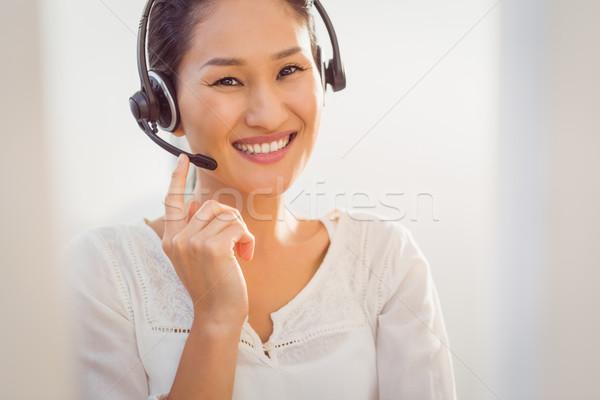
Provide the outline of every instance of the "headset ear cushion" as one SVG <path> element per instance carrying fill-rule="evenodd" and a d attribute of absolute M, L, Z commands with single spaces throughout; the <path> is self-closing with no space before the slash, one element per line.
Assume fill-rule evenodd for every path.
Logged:
<path fill-rule="evenodd" d="M 325 65 L 322 61 L 322 51 L 320 46 L 317 46 L 316 57 L 316 63 L 324 90 L 326 90 L 326 83 L 327 83 L 325 79 Z"/>
<path fill-rule="evenodd" d="M 180 117 L 178 109 L 176 92 L 174 86 L 166 75 L 158 71 L 150 70 L 148 74 L 150 78 L 152 90 L 157 98 L 159 105 L 159 118 L 157 122 L 158 126 L 165 131 L 172 132 L 176 130 L 179 124 Z"/>

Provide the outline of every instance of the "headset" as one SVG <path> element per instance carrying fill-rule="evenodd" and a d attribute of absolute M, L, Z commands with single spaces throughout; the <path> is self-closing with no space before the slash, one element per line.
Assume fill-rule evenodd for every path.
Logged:
<path fill-rule="evenodd" d="M 180 119 L 175 88 L 167 76 L 157 71 L 149 70 L 146 60 L 147 44 L 147 33 L 150 13 L 155 4 L 164 2 L 168 0 L 148 0 L 146 4 L 140 21 L 137 46 L 137 62 L 141 85 L 141 90 L 130 97 L 129 102 L 131 111 L 141 129 L 158 145 L 175 156 L 186 154 L 195 166 L 214 171 L 217 167 L 217 162 L 212 158 L 199 154 L 191 154 L 172 145 L 160 138 L 157 134 L 157 125 L 163 130 L 169 132 L 175 131 L 179 125 Z M 317 45 L 317 58 L 316 62 L 324 89 L 328 83 L 334 92 L 344 89 L 346 85 L 346 79 L 336 35 L 332 24 L 325 10 L 319 0 L 314 0 L 313 4 L 318 11 L 327 29 L 330 38 L 333 51 L 333 58 L 326 63 L 321 63 L 321 48 Z"/>

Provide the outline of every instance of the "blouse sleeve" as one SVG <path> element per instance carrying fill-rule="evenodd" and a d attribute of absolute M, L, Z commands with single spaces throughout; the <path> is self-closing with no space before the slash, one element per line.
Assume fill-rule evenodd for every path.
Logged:
<path fill-rule="evenodd" d="M 396 238 L 392 237 L 394 247 L 391 258 L 386 270 L 382 271 L 380 286 L 385 298 L 377 322 L 377 364 L 380 400 L 400 399 L 413 400 L 444 400 L 456 398 L 453 371 L 447 336 L 436 291 L 427 262 L 408 230 L 402 226 L 397 232 Z"/>
<path fill-rule="evenodd" d="M 64 250 L 63 259 L 66 265 L 69 279 L 69 292 L 71 308 L 71 323 L 73 331 L 75 364 L 78 399 L 153 399 L 158 400 L 166 398 L 166 394 L 157 394 L 149 395 L 146 374 L 138 352 L 130 299 L 122 278 L 119 267 L 105 242 L 99 234 L 91 230 L 83 233 L 71 240 Z"/>

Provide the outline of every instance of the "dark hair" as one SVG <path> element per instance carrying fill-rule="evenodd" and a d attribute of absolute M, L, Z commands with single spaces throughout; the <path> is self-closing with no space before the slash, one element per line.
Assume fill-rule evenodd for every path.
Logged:
<path fill-rule="evenodd" d="M 178 80 L 175 75 L 180 65 L 183 56 L 188 50 L 192 41 L 194 27 L 208 17 L 212 11 L 217 0 L 165 0 L 154 5 L 151 12 L 148 33 L 148 47 L 149 67 L 168 76 L 177 88 Z M 314 21 L 310 9 L 313 4 L 313 0 L 280 0 L 285 2 L 297 16 L 299 21 L 307 26 L 310 37 L 313 60 L 317 58 L 317 45 Z"/>

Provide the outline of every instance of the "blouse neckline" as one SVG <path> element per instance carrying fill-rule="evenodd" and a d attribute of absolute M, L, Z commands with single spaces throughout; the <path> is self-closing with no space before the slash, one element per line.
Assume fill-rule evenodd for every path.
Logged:
<path fill-rule="evenodd" d="M 271 313 L 271 318 L 274 325 L 272 334 L 268 341 L 272 342 L 277 339 L 276 335 L 279 333 L 276 329 L 278 324 L 279 324 L 285 319 L 285 315 L 289 313 L 301 303 L 304 298 L 308 296 L 314 287 L 320 282 L 321 278 L 332 263 L 331 260 L 334 250 L 338 245 L 339 240 L 334 240 L 340 235 L 335 235 L 334 229 L 331 226 L 331 221 L 324 219 L 328 218 L 328 214 L 318 218 L 328 231 L 330 242 L 322 262 L 307 284 L 287 303 L 277 310 Z"/>
<path fill-rule="evenodd" d="M 259 336 L 249 323 L 247 316 L 243 327 L 252 337 L 254 342 L 254 347 L 261 348 L 260 355 L 268 360 L 266 356 L 263 352 L 262 348 L 269 348 L 272 344 L 277 342 L 278 338 L 287 315 L 296 309 L 301 305 L 303 301 L 313 290 L 317 286 L 333 263 L 331 259 L 343 240 L 335 233 L 341 231 L 340 226 L 343 220 L 340 216 L 340 210 L 336 208 L 330 212 L 322 216 L 317 218 L 325 227 L 328 233 L 330 243 L 322 262 L 307 284 L 287 303 L 275 311 L 270 314 L 273 325 L 273 330 L 267 342 L 263 343 Z M 161 249 L 161 253 L 171 266 L 172 264 L 166 255 L 162 250 L 162 243 L 160 238 L 151 226 L 146 223 L 146 218 L 141 218 L 137 223 L 144 226 L 143 230 L 147 236 L 151 237 L 153 243 Z"/>

